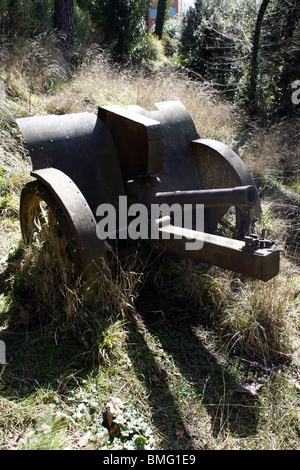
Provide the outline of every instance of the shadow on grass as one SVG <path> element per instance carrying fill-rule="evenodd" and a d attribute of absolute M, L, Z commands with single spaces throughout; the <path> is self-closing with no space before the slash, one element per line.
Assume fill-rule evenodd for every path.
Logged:
<path fill-rule="evenodd" d="M 39 389 L 52 390 L 59 393 L 64 393 L 65 388 L 71 388 L 78 385 L 78 380 L 89 373 L 80 353 L 86 352 L 76 337 L 76 332 L 70 331 L 70 325 L 52 321 L 38 306 L 31 302 L 30 293 L 24 292 L 22 296 L 14 294 L 14 281 L 7 282 L 12 272 L 11 266 L 0 274 L 0 293 L 2 297 L 0 307 L 0 341 L 4 341 L 6 352 L 6 363 L 0 378 L 0 393 L 4 398 L 13 399 L 25 399 Z"/>
<path fill-rule="evenodd" d="M 205 410 L 210 419 L 210 432 L 215 439 L 221 436 L 224 430 L 229 430 L 240 437 L 246 437 L 255 434 L 257 418 L 253 397 L 237 395 L 234 391 L 239 382 L 237 367 L 226 363 L 219 352 L 212 347 L 201 334 L 204 330 L 201 315 L 194 315 L 175 299 L 171 301 L 158 297 L 153 288 L 146 283 L 136 304 L 137 313 L 129 316 L 127 349 L 137 377 L 146 388 L 148 404 L 151 410 L 153 422 L 167 448 L 175 450 L 208 448 L 209 443 L 205 443 L 205 437 L 197 422 L 201 419 L 202 414 L 189 408 L 195 405 L 199 412 L 199 406 Z M 5 329 L 0 332 L 0 340 L 5 342 L 7 353 L 7 365 L 1 375 L 0 388 L 1 395 L 10 399 L 22 399 L 35 394 L 38 389 L 46 389 L 50 392 L 64 394 L 78 386 L 78 382 L 91 372 L 95 364 L 88 364 L 82 360 L 82 353 L 86 352 L 80 342 L 76 340 L 76 331 L 69 332 L 70 325 L 59 324 L 48 327 L 37 318 L 35 324 L 18 323 L 20 304 L 10 301 L 8 309 L 0 316 L 0 327 L 5 324 Z M 184 390 L 174 387 L 174 376 L 169 380 L 169 369 L 164 370 L 159 357 L 160 351 L 150 348 L 146 337 L 148 333 L 160 343 L 163 354 L 171 358 L 181 376 L 189 387 L 186 396 L 182 397 Z M 2 295 L 10 295 L 9 291 L 1 290 Z M 198 436 L 202 433 L 203 440 Z"/>
<path fill-rule="evenodd" d="M 165 449 L 172 449 L 176 450 L 178 447 L 177 443 L 176 430 L 180 430 L 184 429 L 184 425 L 178 405 L 166 381 L 165 371 L 160 367 L 153 352 L 149 347 L 142 331 L 138 314 L 131 316 L 129 325 L 128 348 L 128 353 L 138 378 L 146 388 L 147 392 L 147 401 L 151 411 L 153 423 L 165 444 Z M 187 449 L 193 449 L 193 443 L 191 439 L 187 437 L 185 447 Z"/>
<path fill-rule="evenodd" d="M 78 385 L 78 381 L 90 372 L 86 369 L 86 365 L 79 356 L 85 351 L 80 349 L 79 342 L 70 339 L 70 334 L 64 333 L 62 328 L 46 331 L 36 325 L 34 327 L 12 323 L 11 326 L 6 327 L 4 331 L 0 333 L 0 340 L 4 342 L 6 347 L 6 364 L 1 375 L 0 388 L 0 395 L 8 399 L 23 399 L 40 389 L 56 392 L 62 394 Z M 15 311 L 8 311 L 4 316 L 15 316 Z"/>
<path fill-rule="evenodd" d="M 150 292 L 142 292 L 137 304 L 138 316 L 140 320 L 136 318 L 131 319 L 131 337 L 128 341 L 135 344 L 129 348 L 129 354 L 136 370 L 147 387 L 155 425 L 162 431 L 171 446 L 175 445 L 179 449 L 208 448 L 209 444 L 205 438 L 200 423 L 204 409 L 209 417 L 211 434 L 213 438 L 222 437 L 223 431 L 230 431 L 240 438 L 254 435 L 257 431 L 257 413 L 255 397 L 235 392 L 244 372 L 237 358 L 235 365 L 227 363 L 221 353 L 213 347 L 213 343 L 206 340 L 201 316 L 190 313 L 175 301 L 164 305 L 162 299 L 156 298 L 150 288 Z M 179 373 L 188 385 L 187 395 L 183 397 L 182 385 L 171 385 L 165 373 L 161 368 L 154 353 L 150 350 L 144 338 L 146 330 L 160 345 L 164 353 L 171 359 Z M 185 410 L 180 408 L 183 401 Z M 184 429 L 184 437 L 180 431 Z M 157 379 L 151 381 L 151 376 Z M 193 410 L 193 406 L 198 409 Z"/>

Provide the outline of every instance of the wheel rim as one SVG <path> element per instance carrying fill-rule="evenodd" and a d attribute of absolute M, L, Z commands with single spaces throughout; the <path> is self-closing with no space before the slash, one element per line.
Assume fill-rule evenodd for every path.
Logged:
<path fill-rule="evenodd" d="M 61 216 L 59 216 L 59 209 L 51 206 L 46 202 L 42 196 L 33 192 L 29 192 L 21 197 L 20 217 L 22 234 L 25 244 L 32 247 L 43 251 L 44 256 L 50 261 L 57 262 L 70 272 L 74 272 L 76 263 L 76 251 L 69 238 L 66 232 L 66 228 L 62 226 Z"/>

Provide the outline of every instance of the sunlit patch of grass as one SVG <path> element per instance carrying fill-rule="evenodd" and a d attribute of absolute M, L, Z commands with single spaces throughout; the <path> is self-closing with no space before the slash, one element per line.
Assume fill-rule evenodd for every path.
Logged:
<path fill-rule="evenodd" d="M 227 299 L 219 325 L 224 332 L 224 339 L 231 337 L 227 347 L 234 349 L 238 348 L 251 357 L 256 357 L 263 361 L 278 361 L 291 358 L 294 352 L 299 346 L 299 333 L 296 319 L 299 306 L 295 300 L 300 290 L 299 277 L 298 273 L 290 273 L 290 276 L 279 276 L 265 284 L 258 282 L 245 282 L 239 286 L 237 293 L 232 295 L 231 299 Z"/>
<path fill-rule="evenodd" d="M 290 266 L 288 262 L 282 262 L 282 273 L 272 280 L 265 283 L 235 276 L 228 272 L 213 268 L 207 271 L 204 266 L 198 265 L 188 260 L 174 261 L 166 258 L 163 265 L 159 266 L 154 276 L 154 281 L 161 295 L 170 300 L 176 298 L 180 305 L 184 305 L 202 317 L 212 322 L 223 343 L 227 344 L 228 350 L 238 350 L 251 357 L 257 356 L 262 361 L 282 360 L 291 357 L 299 344 L 299 326 L 297 319 L 299 308 L 298 296 L 300 291 L 300 278 L 298 270 Z"/>

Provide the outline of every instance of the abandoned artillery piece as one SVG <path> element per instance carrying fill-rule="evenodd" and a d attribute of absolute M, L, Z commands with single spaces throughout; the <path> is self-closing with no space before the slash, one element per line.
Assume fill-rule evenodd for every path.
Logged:
<path fill-rule="evenodd" d="M 192 118 L 185 107 L 178 101 L 156 103 L 156 110 L 149 111 L 137 106 L 130 106 L 126 109 L 116 106 L 100 106 L 97 114 L 87 112 L 67 115 L 52 115 L 23 118 L 17 121 L 30 154 L 33 168 L 31 174 L 34 178 L 22 190 L 20 205 L 20 224 L 25 243 L 30 244 L 46 228 L 56 234 L 60 249 L 67 259 L 83 273 L 87 281 L 93 282 L 109 272 L 112 255 L 117 247 L 119 257 L 131 248 L 136 249 L 138 240 L 124 236 L 123 211 L 118 210 L 121 195 L 127 197 L 129 208 L 136 204 L 143 204 L 149 214 L 152 206 L 158 207 L 174 205 L 183 213 L 187 206 L 192 212 L 198 207 L 203 207 L 203 224 L 201 231 L 193 226 L 186 227 L 176 225 L 174 214 L 166 215 L 159 210 L 154 221 L 158 237 L 154 241 L 157 248 L 264 281 L 274 278 L 279 272 L 279 251 L 271 241 L 251 232 L 254 218 L 258 218 L 261 211 L 257 190 L 252 176 L 238 155 L 222 143 L 199 137 Z M 99 236 L 97 220 L 99 207 L 115 207 L 116 219 L 115 229 L 107 233 L 106 239 Z M 186 249 L 186 241 L 198 242 L 199 249 Z M 154 224 L 148 215 L 147 222 Z"/>

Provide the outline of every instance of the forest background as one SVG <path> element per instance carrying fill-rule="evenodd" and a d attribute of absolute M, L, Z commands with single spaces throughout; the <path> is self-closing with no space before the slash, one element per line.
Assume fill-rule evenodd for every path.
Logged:
<path fill-rule="evenodd" d="M 60 35 L 65 47 L 81 49 L 92 43 L 97 43 L 111 54 L 112 58 L 119 63 L 130 63 L 136 66 L 153 58 L 153 35 L 163 40 L 165 54 L 179 65 L 189 70 L 195 79 L 210 80 L 232 99 L 243 104 L 244 109 L 255 115 L 274 118 L 286 116 L 299 110 L 291 98 L 293 92 L 292 87 L 299 78 L 299 3 L 295 0 L 234 1 L 228 0 L 197 0 L 191 7 L 184 10 L 183 17 L 170 21 L 168 17 L 168 0 L 159 0 L 154 31 L 148 33 L 147 22 L 147 13 L 152 4 L 151 0 L 138 0 L 134 2 L 122 0 L 101 1 L 61 0 L 27 0 L 19 1 L 0 0 L 0 35 L 8 40 L 29 38 L 55 30 Z"/>

